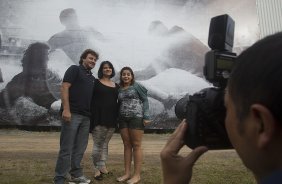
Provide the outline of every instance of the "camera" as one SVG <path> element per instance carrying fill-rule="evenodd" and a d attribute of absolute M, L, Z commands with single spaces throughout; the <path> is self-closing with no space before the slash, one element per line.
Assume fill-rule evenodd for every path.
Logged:
<path fill-rule="evenodd" d="M 208 44 L 211 49 L 205 56 L 205 64 L 203 68 L 203 72 L 206 80 L 213 84 L 213 87 L 203 89 L 192 95 L 188 94 L 178 101 L 175 106 L 175 114 L 180 120 L 185 118 L 189 125 L 185 137 L 185 144 L 192 149 L 202 145 L 206 146 L 210 149 L 226 149 L 233 148 L 229 140 L 225 127 L 225 120 L 226 110 L 224 104 L 224 98 L 225 88 L 234 63 L 236 60 L 236 54 L 232 52 L 234 36 L 235 23 L 229 15 L 225 14 L 211 18 L 209 32 Z"/>

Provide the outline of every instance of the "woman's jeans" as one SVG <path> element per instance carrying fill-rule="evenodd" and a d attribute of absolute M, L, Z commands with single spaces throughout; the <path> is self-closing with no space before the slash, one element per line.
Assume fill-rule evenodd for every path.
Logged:
<path fill-rule="evenodd" d="M 92 132 L 93 142 L 93 147 L 92 156 L 93 162 L 95 169 L 101 170 L 101 169 L 106 167 L 106 162 L 108 155 L 108 145 L 111 138 L 115 130 L 115 128 L 106 128 L 108 127 L 97 125 L 99 126 L 95 126 Z"/>
<path fill-rule="evenodd" d="M 88 143 L 90 123 L 89 117 L 78 114 L 72 113 L 71 122 L 62 122 L 60 140 L 60 149 L 55 170 L 55 174 L 54 181 L 56 183 L 63 183 L 68 173 L 74 177 L 79 177 L 83 175 L 83 171 L 80 164 L 82 159 Z"/>

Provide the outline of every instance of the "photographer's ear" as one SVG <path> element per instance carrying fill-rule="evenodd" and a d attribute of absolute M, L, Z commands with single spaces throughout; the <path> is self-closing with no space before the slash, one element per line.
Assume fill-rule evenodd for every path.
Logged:
<path fill-rule="evenodd" d="M 259 149 L 263 149 L 267 147 L 272 141 L 276 133 L 278 124 L 270 110 L 264 106 L 260 104 L 253 104 L 250 109 L 251 109 L 252 117 L 255 124 L 255 129 L 257 136 L 257 146 Z"/>

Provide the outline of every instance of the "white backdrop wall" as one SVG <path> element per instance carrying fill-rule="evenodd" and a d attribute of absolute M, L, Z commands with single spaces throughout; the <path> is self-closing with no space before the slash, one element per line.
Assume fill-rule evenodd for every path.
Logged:
<path fill-rule="evenodd" d="M 260 38 L 262 38 L 268 35 L 278 32 L 282 31 L 282 1 L 280 0 L 258 0 L 256 1 L 257 5 L 258 18 L 259 22 Z"/>
<path fill-rule="evenodd" d="M 205 54 L 209 49 L 207 43 L 210 18 L 223 14 L 229 14 L 235 21 L 235 38 L 234 51 L 238 53 L 256 41 L 259 37 L 259 33 L 255 0 L 241 0 L 235 1 L 227 0 L 148 0 L 144 1 L 134 0 L 85 0 L 81 1 L 71 0 L 0 0 L 0 25 L 1 35 L 0 66 L 2 73 L 3 81 L 0 85 L 0 125 L 61 126 L 57 114 L 60 104 L 60 97 L 58 89 L 65 70 L 72 64 L 76 64 L 83 49 L 90 48 L 97 50 L 100 54 L 100 61 L 107 60 L 111 61 L 118 72 L 124 66 L 132 67 L 136 75 L 136 79 L 149 89 L 149 100 L 153 122 L 149 128 L 172 128 L 179 124 L 174 112 L 174 107 L 177 101 L 187 94 L 192 94 L 204 88 L 212 86 L 204 78 L 202 72 Z M 75 29 L 66 28 L 64 23 L 60 21 L 59 16 L 62 10 L 73 7 L 77 15 L 78 22 L 74 25 Z M 32 53 L 32 45 L 37 42 L 41 42 L 34 47 L 41 49 L 46 42 L 50 47 L 49 53 Z M 93 71 L 95 76 L 99 66 L 99 62 Z M 118 81 L 118 75 L 114 80 Z"/>

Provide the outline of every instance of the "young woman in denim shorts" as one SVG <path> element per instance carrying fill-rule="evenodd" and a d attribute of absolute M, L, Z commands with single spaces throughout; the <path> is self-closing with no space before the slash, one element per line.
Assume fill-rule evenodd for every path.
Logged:
<path fill-rule="evenodd" d="M 120 131 L 124 146 L 124 161 L 125 171 L 124 175 L 116 179 L 118 182 L 122 182 L 127 181 L 128 184 L 133 184 L 138 183 L 141 179 L 142 152 L 141 144 L 144 131 L 144 127 L 150 122 L 149 117 L 149 107 L 147 95 L 147 89 L 140 84 L 134 81 L 134 73 L 130 67 L 123 67 L 120 73 L 120 86 L 118 98 L 119 104 L 119 118 L 118 122 Z M 131 177 L 131 164 L 132 154 L 134 161 L 134 172 Z"/>

